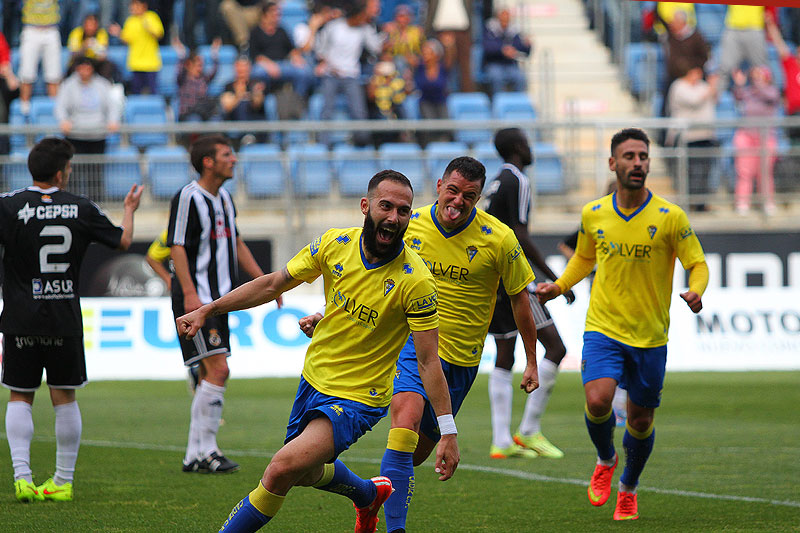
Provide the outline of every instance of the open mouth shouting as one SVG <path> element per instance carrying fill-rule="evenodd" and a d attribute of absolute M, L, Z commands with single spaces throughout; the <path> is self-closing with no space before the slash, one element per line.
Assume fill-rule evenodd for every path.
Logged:
<path fill-rule="evenodd" d="M 384 246 L 388 246 L 392 244 L 394 240 L 398 233 L 399 228 L 395 225 L 387 225 L 381 224 L 378 228 L 376 235 L 376 239 L 378 244 Z"/>

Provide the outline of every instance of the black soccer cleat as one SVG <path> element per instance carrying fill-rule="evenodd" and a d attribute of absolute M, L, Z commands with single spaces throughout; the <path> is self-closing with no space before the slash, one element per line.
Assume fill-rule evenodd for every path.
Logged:
<path fill-rule="evenodd" d="M 193 459 L 189 464 L 185 463 L 182 465 L 182 471 L 186 473 L 194 473 L 199 471 L 200 463 L 199 459 Z"/>
<path fill-rule="evenodd" d="M 234 462 L 222 455 L 216 452 L 213 452 L 204 458 L 199 460 L 198 467 L 198 471 L 204 473 L 232 473 L 238 471 L 240 467 L 239 463 Z"/>

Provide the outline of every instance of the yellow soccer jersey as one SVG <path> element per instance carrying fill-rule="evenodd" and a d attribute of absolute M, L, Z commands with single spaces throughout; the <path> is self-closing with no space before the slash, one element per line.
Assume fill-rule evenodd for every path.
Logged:
<path fill-rule="evenodd" d="M 299 252 L 287 265 L 289 274 L 296 279 L 310 282 L 323 275 L 326 301 L 324 318 L 317 325 L 304 362 L 303 377 L 316 389 L 325 394 L 361 402 L 373 406 L 385 406 L 390 403 L 396 364 L 399 353 L 411 331 L 426 331 L 438 327 L 436 284 L 419 256 L 406 246 L 401 247 L 396 257 L 373 264 L 366 262 L 360 243 L 362 228 L 330 230 Z"/>
<path fill-rule="evenodd" d="M 436 203 L 414 211 L 405 238 L 406 244 L 420 255 L 436 280 L 439 297 L 438 303 L 439 319 L 439 356 L 449 363 L 469 367 L 479 365 L 489 325 L 494 309 L 499 281 L 501 276 L 508 294 L 517 294 L 534 280 L 534 275 L 512 230 L 493 216 L 476 208 L 462 227 L 448 232 L 438 223 L 435 213 Z"/>
<path fill-rule="evenodd" d="M 685 270 L 705 260 L 703 250 L 689 223 L 687 216 L 681 208 L 650 192 L 647 201 L 627 217 L 616 206 L 616 192 L 584 206 L 576 251 L 581 257 L 597 261 L 597 271 L 592 289 L 586 324 L 586 331 L 596 331 L 628 345 L 644 348 L 666 345 L 675 259 L 679 258 Z"/>
<path fill-rule="evenodd" d="M 157 239 L 154 240 L 149 247 L 147 252 L 147 256 L 160 263 L 165 261 L 170 258 L 171 250 L 169 246 L 167 246 L 167 230 L 164 230 Z"/>

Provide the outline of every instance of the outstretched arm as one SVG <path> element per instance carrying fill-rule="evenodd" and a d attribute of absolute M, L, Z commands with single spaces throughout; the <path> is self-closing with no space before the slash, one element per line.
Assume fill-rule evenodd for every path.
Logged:
<path fill-rule="evenodd" d="M 191 339 L 203 325 L 207 317 L 244 309 L 252 308 L 276 299 L 283 293 L 299 285 L 302 281 L 292 277 L 285 267 L 282 271 L 263 275 L 239 287 L 218 299 L 178 318 L 176 322 L 177 330 L 181 336 Z"/>
<path fill-rule="evenodd" d="M 531 308 L 528 291 L 523 288 L 523 290 L 513 295 L 509 295 L 515 322 L 522 338 L 526 355 L 526 366 L 520 388 L 527 393 L 531 393 L 539 387 L 538 375 L 538 370 L 536 356 L 536 348 L 537 336 L 535 323 Z"/>
<path fill-rule="evenodd" d="M 460 460 L 455 424 L 452 417 L 452 406 L 447 383 L 442 370 L 440 359 L 438 355 L 438 328 L 432 330 L 413 332 L 414 343 L 418 361 L 419 372 L 424 387 L 438 420 L 442 434 L 436 452 L 435 472 L 440 474 L 439 480 L 444 481 L 452 477 Z"/>
<path fill-rule="evenodd" d="M 558 277 L 547 264 L 544 257 L 534 243 L 529 234 L 526 225 L 518 224 L 513 227 L 516 238 L 521 246 L 526 257 L 537 268 L 551 280 L 555 281 Z M 569 305 L 575 301 L 575 295 L 570 289 L 563 293 Z"/>

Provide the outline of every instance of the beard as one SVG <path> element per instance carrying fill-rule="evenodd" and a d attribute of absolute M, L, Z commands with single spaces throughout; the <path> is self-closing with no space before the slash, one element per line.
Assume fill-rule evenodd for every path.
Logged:
<path fill-rule="evenodd" d="M 646 180 L 648 173 L 644 171 L 634 171 L 630 172 L 619 180 L 623 188 L 631 190 L 635 190 L 642 189 L 645 185 Z M 634 176 L 640 180 L 636 180 L 632 179 Z"/>
<path fill-rule="evenodd" d="M 362 233 L 364 246 L 369 254 L 380 260 L 385 259 L 393 255 L 402 244 L 402 240 L 408 226 L 402 228 L 398 225 L 395 227 L 388 224 L 384 224 L 379 227 L 395 231 L 396 233 L 389 243 L 385 244 L 378 241 L 377 234 L 379 230 L 378 226 L 372 218 L 369 210 L 365 217 L 365 219 Z"/>

